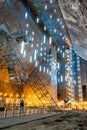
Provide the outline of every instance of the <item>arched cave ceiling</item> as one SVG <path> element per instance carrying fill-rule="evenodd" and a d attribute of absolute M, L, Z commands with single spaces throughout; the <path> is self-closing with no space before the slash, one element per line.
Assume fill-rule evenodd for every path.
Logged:
<path fill-rule="evenodd" d="M 69 39 L 70 43 L 71 41 L 72 43 L 73 48 L 78 55 L 84 59 L 87 60 L 87 4 L 86 0 L 48 0 L 50 1 L 46 0 L 25 0 L 25 1 L 33 3 L 34 7 L 36 8 L 37 12 L 49 31 L 51 36 L 55 39 L 57 43 L 66 42 L 70 44 L 66 39 Z M 61 12 L 62 11 L 63 18 L 64 16 L 64 20 L 61 15 Z M 63 27 L 64 24 L 64 29 Z M 59 7 L 60 5 L 60 8 Z"/>
<path fill-rule="evenodd" d="M 66 38 L 70 38 L 72 43 L 73 48 L 78 55 L 85 60 L 87 60 L 87 1 L 85 0 L 48 0 L 31 0 L 36 8 L 41 18 L 42 19 L 49 30 L 50 34 L 55 38 L 58 43 L 61 42 L 61 39 L 64 40 L 64 36 L 66 35 Z M 64 29 L 62 29 L 60 24 L 62 24 L 64 25 Z M 56 34 L 54 30 L 56 28 L 57 30 Z M 61 12 L 62 11 L 63 18 L 61 16 Z M 59 17 L 60 21 L 60 22 L 57 21 Z M 62 31 L 62 36 L 60 36 L 60 34 Z M 60 8 L 61 9 L 57 8 L 60 6 Z M 52 14 L 52 18 L 50 17 Z M 64 18 L 64 20 L 62 19 Z"/>
<path fill-rule="evenodd" d="M 56 0 L 25 0 L 28 4 L 28 1 L 32 2 L 39 16 L 48 30 L 50 34 L 55 40 L 57 42 L 61 44 L 61 42 L 66 42 L 66 39 L 70 37 L 68 36 L 70 35 L 73 47 L 77 54 L 81 56 L 83 59 L 87 60 L 87 21 L 86 17 L 87 13 L 87 5 L 86 0 L 60 0 L 59 2 L 60 8 L 61 6 L 62 11 L 68 30 L 68 32 L 67 31 L 64 22 L 61 17 L 60 12 L 56 3 Z M 0 7 L 0 24 L 2 24 L 4 23 L 8 28 L 11 34 L 15 36 L 15 37 L 21 34 L 21 32 L 25 32 L 26 30 L 26 22 L 24 18 L 24 12 L 26 12 L 26 8 L 24 7 L 23 2 L 21 4 L 21 0 L 17 0 L 9 1 L 11 0 L 6 0 L 5 6 L 4 8 Z M 28 58 L 36 47 L 37 47 L 37 43 L 39 43 L 39 48 L 41 48 L 41 45 L 40 47 L 43 38 L 43 34 L 35 24 L 30 14 L 27 20 L 27 21 L 29 24 L 29 34 L 34 31 L 38 33 L 33 34 L 36 36 L 34 36 L 33 47 L 26 45 L 26 50 L 29 50 L 27 51 L 26 52 L 26 60 L 28 60 Z M 14 7 L 11 7 L 11 3 L 12 5 Z M 3 2 L 5 0 L 1 1 Z M 1 3 L 0 3 L 1 5 L 3 4 Z M 69 32 L 69 34 L 67 33 Z"/>

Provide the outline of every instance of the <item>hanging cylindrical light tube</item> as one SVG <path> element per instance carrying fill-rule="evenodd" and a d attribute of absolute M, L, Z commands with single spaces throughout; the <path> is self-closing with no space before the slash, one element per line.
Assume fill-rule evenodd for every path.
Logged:
<path fill-rule="evenodd" d="M 70 72 L 69 68 L 70 64 L 69 57 L 69 50 L 66 50 L 66 100 L 70 99 L 70 78 L 69 80 L 70 76 Z"/>
<path fill-rule="evenodd" d="M 81 77 L 80 64 L 80 59 L 78 55 L 77 57 L 77 66 L 78 78 L 78 93 L 79 101 L 83 101 L 82 86 L 81 85 Z"/>
<path fill-rule="evenodd" d="M 21 54 L 23 54 L 24 50 L 24 41 L 22 41 L 21 46 Z"/>
<path fill-rule="evenodd" d="M 72 68 L 72 48 L 68 49 L 66 51 L 66 100 L 72 102 L 74 101 L 74 88 L 73 81 Z"/>
<path fill-rule="evenodd" d="M 71 74 L 70 78 L 70 82 L 71 94 L 71 101 L 73 102 L 75 99 L 75 94 L 74 84 L 73 80 L 74 82 L 73 75 L 73 58 L 72 60 L 73 55 L 72 51 L 72 47 L 70 47 L 70 76 Z"/>

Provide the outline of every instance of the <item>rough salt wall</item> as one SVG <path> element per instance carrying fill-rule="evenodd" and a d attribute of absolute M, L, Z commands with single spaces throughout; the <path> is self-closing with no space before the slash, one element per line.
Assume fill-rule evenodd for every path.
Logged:
<path fill-rule="evenodd" d="M 59 0 L 59 3 L 61 7 L 63 14 L 65 20 L 69 31 L 73 46 L 74 49 L 77 53 L 78 54 L 84 59 L 87 60 L 87 1 L 85 0 Z"/>

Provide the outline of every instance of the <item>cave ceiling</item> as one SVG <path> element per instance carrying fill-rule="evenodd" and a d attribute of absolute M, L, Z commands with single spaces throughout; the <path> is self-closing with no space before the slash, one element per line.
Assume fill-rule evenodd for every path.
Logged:
<path fill-rule="evenodd" d="M 33 56 L 35 52 L 36 49 L 38 53 L 37 58 L 38 60 L 41 60 L 41 63 L 49 67 L 50 66 L 49 53 L 51 46 L 50 44 L 45 44 L 50 42 L 49 41 L 49 37 L 52 37 L 53 42 L 58 45 L 62 46 L 67 43 L 67 44 L 71 45 L 78 55 L 82 57 L 83 59 L 87 60 L 87 5 L 86 0 L 36 0 L 1 0 L 0 3 L 0 28 L 7 30 L 6 32 L 10 35 L 12 39 L 12 43 L 14 44 L 14 48 L 20 52 L 21 48 L 22 45 L 21 40 L 25 40 L 26 44 L 25 45 L 24 51 L 26 52 L 26 57 L 24 53 L 21 57 L 22 57 L 22 62 L 32 66 L 31 61 L 32 60 L 33 60 L 33 64 L 36 64 Z M 1 41 L 4 39 L 0 39 L 1 43 L 4 42 L 4 43 L 7 41 Z M 3 46 L 1 45 L 0 45 L 1 48 Z M 0 57 L 4 55 L 3 54 L 0 56 Z M 26 20 L 26 16 L 27 14 L 27 18 Z M 47 43 L 45 43 L 45 39 Z M 1 51 L 4 49 L 3 47 Z M 28 14 L 25 13 L 29 12 L 28 13 Z M 20 39 L 23 38 L 25 39 Z"/>
<path fill-rule="evenodd" d="M 87 21 L 87 4 L 86 0 L 59 0 L 58 3 L 59 4 L 62 11 L 63 16 L 65 21 L 64 21 L 63 21 L 61 16 L 60 15 L 60 11 L 58 10 L 58 6 L 56 1 L 54 0 L 39 0 L 41 1 L 35 0 L 25 0 L 28 4 L 28 1 L 32 2 L 36 9 L 39 16 L 50 33 L 50 34 L 55 40 L 56 41 L 60 43 L 62 41 L 66 39 L 64 38 L 71 38 L 71 40 L 73 47 L 77 54 L 81 56 L 83 59 L 87 60 Z M 12 0 L 14 1 L 7 0 L 4 0 L 0 1 L 0 24 L 3 23 L 4 23 L 8 26 L 9 30 L 12 35 L 20 35 L 20 33 L 25 31 L 26 29 L 25 21 L 23 16 L 26 9 L 21 2 L 21 0 Z M 29 31 L 34 30 L 38 32 L 38 36 L 35 32 L 36 37 L 40 37 L 38 38 L 40 42 L 41 33 L 37 27 L 37 26 L 34 25 L 34 21 L 32 19 L 30 15 L 29 16 L 28 20 L 29 26 Z M 1 7 L 4 2 L 4 8 Z M 58 23 L 58 18 L 60 19 L 60 23 Z M 66 24 L 66 27 L 64 29 L 63 26 Z M 37 39 L 35 39 L 34 42 L 37 42 Z M 59 25 L 60 24 L 62 24 L 62 27 Z M 68 32 L 66 29 L 67 26 Z M 12 5 L 13 7 L 10 6 Z M 65 22 L 65 24 L 63 23 Z"/>

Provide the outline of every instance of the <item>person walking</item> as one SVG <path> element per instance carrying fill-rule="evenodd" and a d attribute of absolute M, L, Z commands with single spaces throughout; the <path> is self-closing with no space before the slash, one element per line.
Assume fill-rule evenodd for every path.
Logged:
<path fill-rule="evenodd" d="M 20 105 L 20 113 L 24 113 L 24 100 L 21 100 Z"/>

